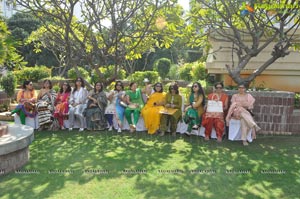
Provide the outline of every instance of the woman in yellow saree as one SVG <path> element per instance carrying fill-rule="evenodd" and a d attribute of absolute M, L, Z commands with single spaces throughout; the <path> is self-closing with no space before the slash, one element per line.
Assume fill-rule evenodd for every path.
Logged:
<path fill-rule="evenodd" d="M 164 109 L 165 99 L 165 94 L 163 91 L 162 84 L 160 83 L 156 83 L 154 86 L 154 93 L 153 93 L 150 95 L 146 104 L 143 108 L 141 112 L 142 115 L 144 119 L 144 123 L 147 130 L 148 128 L 148 134 L 152 134 L 156 133 L 159 129 L 160 125 L 160 121 L 161 115 L 162 114 L 158 113 Z"/>

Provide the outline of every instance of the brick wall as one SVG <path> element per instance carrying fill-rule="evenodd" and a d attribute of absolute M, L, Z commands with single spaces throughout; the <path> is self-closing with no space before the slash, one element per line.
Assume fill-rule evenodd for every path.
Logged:
<path fill-rule="evenodd" d="M 294 99 L 295 93 L 291 92 L 275 91 L 248 91 L 256 100 L 254 105 L 254 109 L 253 111 L 255 115 L 254 118 L 262 129 L 261 133 L 268 134 L 300 134 L 300 111 L 294 109 Z M 231 96 L 238 91 L 225 91 L 230 96 Z"/>

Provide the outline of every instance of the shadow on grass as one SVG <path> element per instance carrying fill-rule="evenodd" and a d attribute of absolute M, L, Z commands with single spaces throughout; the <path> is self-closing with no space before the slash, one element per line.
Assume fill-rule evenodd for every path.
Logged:
<path fill-rule="evenodd" d="M 84 133 L 60 131 L 58 132 L 36 132 L 34 141 L 30 147 L 31 156 L 29 163 L 20 170 L 24 173 L 17 172 L 1 177 L 0 186 L 0 197 L 9 198 L 56 198 L 62 196 L 77 198 L 104 198 L 103 193 L 108 198 L 279 198 L 296 198 L 299 192 L 296 185 L 300 185 L 299 159 L 300 137 L 277 136 L 273 137 L 259 137 L 254 143 L 247 147 L 243 147 L 241 143 L 225 141 L 220 145 L 214 141 L 205 142 L 202 138 L 193 136 L 189 137 L 181 136 L 173 137 L 169 135 L 162 137 L 140 133 L 125 133 L 119 134 L 107 132 Z M 98 189 L 94 183 L 99 183 L 104 190 Z M 40 174 L 30 174 L 30 171 L 38 171 Z"/>

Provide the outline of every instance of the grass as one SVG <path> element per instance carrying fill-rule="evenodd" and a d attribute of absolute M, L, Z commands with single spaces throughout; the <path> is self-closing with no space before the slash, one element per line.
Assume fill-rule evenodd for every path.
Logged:
<path fill-rule="evenodd" d="M 0 198 L 10 199 L 37 198 L 103 198 L 107 199 L 124 198 L 214 198 L 265 198 L 300 198 L 300 136 L 259 136 L 257 140 L 248 147 L 243 147 L 240 142 L 233 142 L 225 140 L 221 145 L 212 140 L 206 143 L 202 138 L 193 136 L 189 137 L 181 136 L 174 138 L 168 135 L 161 137 L 139 133 L 132 134 L 128 133 L 119 134 L 106 132 L 88 133 L 69 132 L 65 131 L 51 132 L 35 132 L 35 140 L 30 146 L 30 161 L 19 171 L 0 177 Z"/>

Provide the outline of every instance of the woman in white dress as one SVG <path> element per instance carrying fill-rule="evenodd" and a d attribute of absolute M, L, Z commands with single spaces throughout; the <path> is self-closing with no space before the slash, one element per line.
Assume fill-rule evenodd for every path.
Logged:
<path fill-rule="evenodd" d="M 70 97 L 69 104 L 70 105 L 69 112 L 69 119 L 70 125 L 69 129 L 70 131 L 73 129 L 74 123 L 74 121 L 75 115 L 80 121 L 79 131 L 83 131 L 84 129 L 85 124 L 83 114 L 82 114 L 84 110 L 86 107 L 86 102 L 88 94 L 88 91 L 84 88 L 85 86 L 83 79 L 80 77 L 76 78 L 75 87 L 72 92 Z"/>

